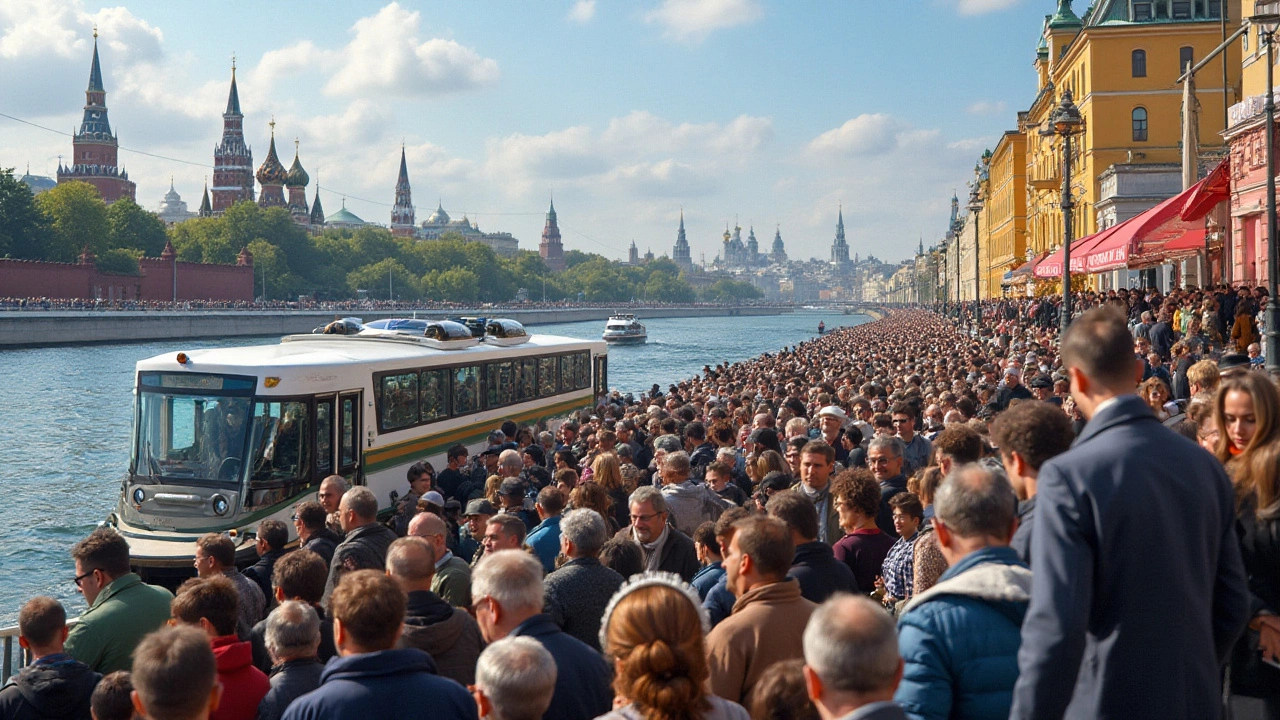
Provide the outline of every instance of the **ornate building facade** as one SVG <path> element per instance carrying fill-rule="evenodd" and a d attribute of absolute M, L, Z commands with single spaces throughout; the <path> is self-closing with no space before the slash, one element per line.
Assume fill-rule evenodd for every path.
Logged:
<path fill-rule="evenodd" d="M 835 265 L 842 266 L 848 265 L 850 261 L 850 249 L 846 239 L 845 229 L 843 221 L 842 208 L 841 206 L 838 212 L 838 220 L 835 237 L 831 248 L 830 257 L 830 262 Z"/>
<path fill-rule="evenodd" d="M 399 174 L 395 190 L 395 199 L 391 215 L 391 231 L 394 236 L 412 236 L 414 232 L 415 214 L 412 202 L 410 182 L 408 177 L 406 159 L 404 147 L 402 146 Z"/>
<path fill-rule="evenodd" d="M 212 211 L 219 215 L 236 202 L 255 200 L 252 150 L 245 142 L 243 127 L 243 114 L 240 107 L 235 71 L 235 66 L 233 61 L 231 82 L 226 110 L 223 115 L 224 123 L 222 140 L 214 149 L 214 169 L 212 195 Z"/>
<path fill-rule="evenodd" d="M 688 272 L 692 270 L 691 250 L 687 239 L 683 216 L 683 212 L 681 209 L 677 239 L 673 249 L 673 259 L 676 265 L 683 271 Z"/>
<path fill-rule="evenodd" d="M 787 262 L 787 255 L 783 241 L 780 234 L 780 227 L 775 229 L 775 233 L 769 258 L 770 262 L 776 264 L 782 264 Z"/>
<path fill-rule="evenodd" d="M 563 246 L 553 200 L 546 215 L 546 223 L 541 238 L 539 253 L 547 267 L 553 272 L 562 272 L 565 268 L 565 263 Z"/>
<path fill-rule="evenodd" d="M 306 197 L 306 187 L 309 183 L 309 176 L 302 166 L 298 155 L 299 143 L 295 139 L 295 157 L 286 177 L 285 185 L 288 191 L 288 208 L 293 219 L 299 225 L 310 225 L 310 213 Z"/>
<path fill-rule="evenodd" d="M 288 173 L 278 159 L 274 141 L 274 131 L 275 123 L 273 119 L 270 124 L 271 128 L 271 137 L 268 155 L 257 171 L 256 176 L 261 187 L 261 191 L 258 199 L 258 205 L 263 208 L 280 207 L 287 207 L 287 201 L 284 194 L 284 187 Z"/>
<path fill-rule="evenodd" d="M 128 173 L 118 166 L 118 139 L 111 130 L 105 100 L 106 93 L 102 79 L 97 41 L 98 32 L 94 30 L 94 47 L 89 81 L 81 126 L 73 139 L 73 159 L 70 165 L 64 166 L 60 160 L 57 172 L 57 183 L 76 181 L 87 182 L 96 188 L 104 201 L 109 204 L 123 197 L 136 200 L 136 185 L 128 178 Z"/>

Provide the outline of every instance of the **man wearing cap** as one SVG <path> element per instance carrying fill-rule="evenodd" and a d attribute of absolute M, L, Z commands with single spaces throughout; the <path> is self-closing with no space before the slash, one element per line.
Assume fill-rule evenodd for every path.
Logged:
<path fill-rule="evenodd" d="M 1043 374 L 1039 374 L 1030 383 L 1031 393 L 1035 399 L 1047 402 L 1052 402 L 1057 401 L 1055 404 L 1061 405 L 1061 399 L 1056 397 L 1052 394 L 1053 384 L 1052 380 L 1047 376 Z"/>
<path fill-rule="evenodd" d="M 847 414 L 839 406 L 831 405 L 820 409 L 816 417 L 822 441 L 831 446 L 835 451 L 835 461 L 843 466 L 847 465 L 849 452 L 844 446 L 840 437 L 844 425 L 848 418 Z"/>
<path fill-rule="evenodd" d="M 480 543 L 489 519 L 497 514 L 497 510 L 488 499 L 478 498 L 468 502 L 463 515 L 466 524 L 467 534 L 461 534 L 458 546 L 460 557 L 470 562 L 470 567 L 474 568 L 483 555 L 483 548 Z"/>
<path fill-rule="evenodd" d="M 539 522 L 534 514 L 525 508 L 526 490 L 524 483 L 517 478 L 509 477 L 502 481 L 498 493 L 498 498 L 502 506 L 500 514 L 508 514 L 516 516 L 526 524 L 526 532 L 537 526 Z"/>
<path fill-rule="evenodd" d="M 1004 372 L 1004 384 L 997 391 L 992 401 L 998 411 L 1002 411 L 1008 408 L 1009 403 L 1014 400 L 1027 399 L 1033 399 L 1034 395 L 1021 382 L 1021 371 L 1015 367 L 1009 367 Z"/>

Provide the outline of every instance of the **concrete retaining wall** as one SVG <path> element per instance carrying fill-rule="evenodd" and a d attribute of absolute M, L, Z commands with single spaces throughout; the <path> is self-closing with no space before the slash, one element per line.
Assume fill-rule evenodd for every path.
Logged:
<path fill-rule="evenodd" d="M 358 316 L 366 322 L 382 318 L 411 316 L 412 312 L 405 312 L 253 311 L 26 311 L 22 312 L 0 312 L 0 348 L 134 342 L 215 337 L 281 336 L 298 333 L 307 333 L 339 316 Z M 565 309 L 507 310 L 474 310 L 449 312 L 449 316 L 472 315 L 510 318 L 529 325 L 598 320 L 602 323 L 615 311 L 607 308 L 571 308 Z M 658 308 L 629 309 L 639 318 L 740 316 L 778 315 L 791 308 L 746 307 L 734 308 L 714 307 Z M 418 317 L 444 318 L 445 312 L 419 312 Z"/>

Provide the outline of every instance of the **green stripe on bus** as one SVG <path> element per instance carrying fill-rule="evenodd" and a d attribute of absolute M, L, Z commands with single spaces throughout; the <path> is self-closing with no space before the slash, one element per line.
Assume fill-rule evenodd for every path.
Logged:
<path fill-rule="evenodd" d="M 403 464 L 408 464 L 410 460 L 446 452 L 448 448 L 457 443 L 470 444 L 483 440 L 493 428 L 487 423 L 475 423 L 442 433 L 405 441 L 364 452 L 364 471 L 368 473 L 380 471 Z M 583 402 L 589 402 L 591 396 L 587 394 L 555 405 L 527 411 L 504 419 L 510 419 L 518 423 L 558 416 L 583 406 Z"/>

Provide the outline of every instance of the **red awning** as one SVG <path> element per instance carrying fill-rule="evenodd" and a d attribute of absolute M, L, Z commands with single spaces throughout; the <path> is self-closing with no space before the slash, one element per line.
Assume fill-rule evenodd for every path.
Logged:
<path fill-rule="evenodd" d="M 1123 223 L 1073 241 L 1071 245 L 1071 273 L 1082 273 L 1086 271 L 1086 257 L 1099 243 L 1104 241 L 1125 223 Z M 1047 255 L 1035 265 L 1034 274 L 1036 278 L 1043 279 L 1061 277 L 1062 273 L 1062 250 L 1060 249 Z"/>

